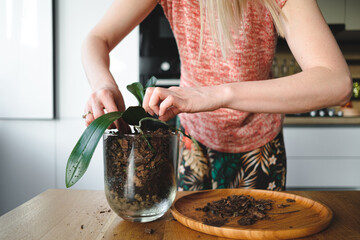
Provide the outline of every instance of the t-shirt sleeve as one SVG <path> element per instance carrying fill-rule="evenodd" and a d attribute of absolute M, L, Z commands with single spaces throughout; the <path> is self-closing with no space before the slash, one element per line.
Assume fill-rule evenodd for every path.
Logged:
<path fill-rule="evenodd" d="M 161 5 L 164 10 L 164 12 L 166 15 L 168 11 L 168 7 L 170 3 L 171 5 L 171 1 L 165 0 L 157 0 L 158 4 Z"/>

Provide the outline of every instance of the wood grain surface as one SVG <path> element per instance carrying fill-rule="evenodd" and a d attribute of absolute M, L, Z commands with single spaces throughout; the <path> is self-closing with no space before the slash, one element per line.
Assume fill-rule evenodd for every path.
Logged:
<path fill-rule="evenodd" d="M 25 239 L 59 239 L 63 240 L 72 239 L 85 239 L 89 240 L 116 239 L 133 240 L 139 239 L 143 240 L 147 239 L 186 240 L 191 239 L 224 240 L 229 238 L 218 237 L 199 232 L 186 227 L 174 219 L 170 212 L 158 220 L 150 223 L 132 223 L 124 221 L 112 211 L 108 212 L 109 208 L 103 191 L 81 190 L 50 189 L 39 195 L 13 210 L 0 217 L 0 240 Z M 360 239 L 360 191 L 296 191 L 288 192 L 318 201 L 328 206 L 333 210 L 334 216 L 329 227 L 319 233 L 302 239 L 330 240 L 335 239 Z M 177 192 L 178 198 L 194 192 Z M 154 230 L 152 234 L 146 232 L 150 229 Z"/>
<path fill-rule="evenodd" d="M 195 230 L 217 236 L 239 239 L 286 239 L 304 237 L 321 231 L 329 225 L 333 215 L 332 211 L 326 206 L 311 199 L 288 193 L 274 191 L 239 189 L 219 189 L 214 190 L 199 192 L 184 196 L 176 200 L 171 208 L 173 216 L 182 224 Z M 249 195 L 257 200 L 261 199 L 273 201 L 273 209 L 267 212 L 269 219 L 257 221 L 254 225 L 242 226 L 236 222 L 243 216 L 235 217 L 229 217 L 229 222 L 220 227 L 210 226 L 203 223 L 203 219 L 206 218 L 206 213 L 196 210 L 196 208 L 203 208 L 209 202 L 217 201 L 232 195 Z M 288 204 L 287 208 L 277 208 L 278 204 Z M 296 200 L 292 203 L 288 203 L 287 199 Z"/>

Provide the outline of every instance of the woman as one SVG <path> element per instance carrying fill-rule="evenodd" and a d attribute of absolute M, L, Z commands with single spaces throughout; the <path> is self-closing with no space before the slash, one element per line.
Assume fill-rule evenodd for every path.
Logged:
<path fill-rule="evenodd" d="M 85 116 L 87 125 L 103 114 L 105 108 L 108 112 L 124 110 L 124 102 L 120 92 L 109 70 L 109 52 L 137 25 L 148 15 L 157 4 L 161 4 L 173 30 L 178 46 L 181 62 L 181 87 L 163 88 L 149 88 L 145 94 L 143 106 L 148 113 L 158 115 L 160 119 L 166 121 L 179 114 L 182 127 L 200 143 L 201 148 L 196 148 L 186 141 L 183 145 L 179 169 L 179 189 L 190 190 L 237 187 L 285 190 L 286 157 L 282 135 L 282 125 L 284 113 L 300 113 L 331 106 L 345 104 L 351 96 L 352 83 L 348 68 L 339 48 L 321 14 L 315 0 L 195 0 L 191 1 L 171 0 L 115 0 L 108 12 L 86 38 L 83 48 L 83 64 L 93 92 L 87 103 L 85 110 L 92 113 Z M 285 38 L 294 56 L 302 69 L 300 73 L 271 80 L 270 68 L 274 55 L 277 33 Z M 121 122 L 116 127 L 125 132 L 127 127 Z"/>

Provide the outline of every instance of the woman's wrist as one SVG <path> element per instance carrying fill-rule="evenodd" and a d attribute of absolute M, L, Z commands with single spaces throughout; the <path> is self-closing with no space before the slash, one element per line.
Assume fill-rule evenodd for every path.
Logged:
<path fill-rule="evenodd" d="M 212 93 L 215 100 L 219 104 L 219 108 L 231 108 L 231 104 L 234 99 L 234 84 L 221 84 L 223 85 L 219 85 L 213 86 L 213 90 Z"/>
<path fill-rule="evenodd" d="M 116 80 L 110 79 L 105 79 L 101 80 L 100 80 L 92 84 L 91 83 L 91 88 L 93 92 L 94 92 L 98 91 L 102 89 L 106 89 L 119 90 L 118 86 L 115 81 Z"/>

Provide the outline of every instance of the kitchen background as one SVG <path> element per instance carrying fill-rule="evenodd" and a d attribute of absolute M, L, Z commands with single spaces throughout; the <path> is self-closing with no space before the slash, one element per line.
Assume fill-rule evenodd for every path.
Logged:
<path fill-rule="evenodd" d="M 65 188 L 64 176 L 67 159 L 72 149 L 85 127 L 82 117 L 85 102 L 89 96 L 90 90 L 81 64 L 80 51 L 82 42 L 88 32 L 105 12 L 113 0 L 6 0 L 0 2 L 0 44 L 6 46 L 3 41 L 14 43 L 18 42 L 24 56 L 30 57 L 27 62 L 15 62 L 20 53 L 10 54 L 11 48 L 0 50 L 8 54 L 1 53 L 0 62 L 0 136 L 0 216 L 47 189 L 52 188 Z M 285 124 L 284 133 L 288 159 L 288 168 L 287 185 L 288 189 L 343 189 L 360 189 L 360 149 L 359 145 L 360 131 L 360 118 L 357 114 L 358 100 L 354 98 L 347 108 L 334 107 L 335 114 L 341 111 L 342 117 L 321 117 L 320 111 L 315 113 L 315 117 L 305 116 L 287 116 Z M 327 22 L 331 25 L 345 56 L 349 63 L 354 80 L 360 79 L 360 0 L 318 0 Z M 140 35 L 138 26 L 111 54 L 111 70 L 124 94 L 127 106 L 136 105 L 136 100 L 125 90 L 127 84 L 139 80 L 139 47 Z M 103 189 L 102 145 L 100 142 L 86 174 L 73 188 L 78 189 Z M 22 42 L 22 34 L 11 34 L 7 24 L 15 26 L 31 26 L 31 20 L 39 26 L 38 32 L 42 38 L 28 38 L 28 42 Z M 289 69 L 292 57 L 284 43 L 280 41 L 276 57 L 279 70 L 285 58 Z M 37 53 L 25 52 L 29 49 L 40 49 Z M 5 77 L 9 72 L 13 74 L 11 80 Z"/>

